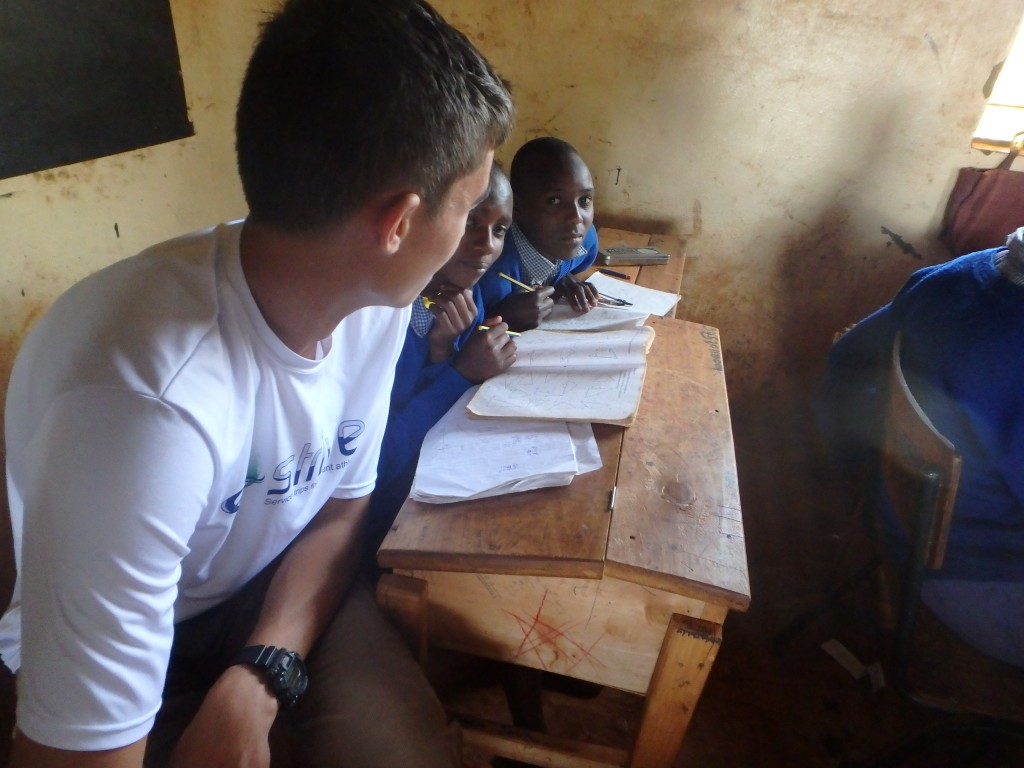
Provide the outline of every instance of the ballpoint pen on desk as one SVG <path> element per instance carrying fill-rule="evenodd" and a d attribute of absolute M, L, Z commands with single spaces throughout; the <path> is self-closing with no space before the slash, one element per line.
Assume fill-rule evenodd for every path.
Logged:
<path fill-rule="evenodd" d="M 510 336 L 519 336 L 522 334 L 519 332 L 512 331 L 510 330 L 506 330 L 506 334 Z M 491 329 L 491 326 L 482 325 L 478 325 L 478 330 L 486 331 Z"/>
<path fill-rule="evenodd" d="M 631 279 L 630 275 L 624 273 L 609 269 L 605 268 L 599 268 L 598 271 L 603 274 L 622 279 L 629 280 Z"/>
<path fill-rule="evenodd" d="M 632 306 L 632 303 L 623 299 L 614 297 L 599 293 L 598 296 L 601 303 L 607 304 L 613 306 L 619 306 L 623 307 L 628 306 Z"/>

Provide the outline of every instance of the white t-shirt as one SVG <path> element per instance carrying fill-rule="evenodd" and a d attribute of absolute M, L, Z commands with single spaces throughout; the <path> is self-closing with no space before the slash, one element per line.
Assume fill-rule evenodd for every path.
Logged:
<path fill-rule="evenodd" d="M 349 315 L 323 343 L 323 358 L 313 362 L 292 352 L 270 331 L 252 298 L 241 271 L 238 248 L 240 221 L 166 242 L 94 274 L 65 293 L 27 337 L 13 369 L 6 407 L 8 484 L 19 571 L 16 602 L 0 624 L 0 651 L 10 667 L 18 666 L 18 617 L 21 624 L 18 725 L 32 740 L 63 749 L 100 750 L 129 744 L 148 733 L 159 706 L 174 624 L 219 603 L 274 559 L 298 534 L 330 496 L 355 499 L 372 491 L 395 365 L 410 317 L 407 309 L 371 307 Z"/>

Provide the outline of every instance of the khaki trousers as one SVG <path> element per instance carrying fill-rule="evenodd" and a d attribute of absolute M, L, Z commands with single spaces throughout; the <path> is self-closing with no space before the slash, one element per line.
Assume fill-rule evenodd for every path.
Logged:
<path fill-rule="evenodd" d="M 453 768 L 457 749 L 447 729 L 444 711 L 423 673 L 395 629 L 377 607 L 369 584 L 357 581 L 306 661 L 310 679 L 308 690 L 294 710 L 281 712 L 274 728 L 288 732 L 283 740 L 274 739 L 276 751 L 282 741 L 289 753 L 282 762 L 294 768 Z M 205 694 L 232 657 L 243 646 L 257 618 L 276 563 L 266 569 L 227 602 L 177 625 L 164 694 L 164 703 L 147 745 L 145 768 L 166 767 L 174 744 L 197 710 Z"/>

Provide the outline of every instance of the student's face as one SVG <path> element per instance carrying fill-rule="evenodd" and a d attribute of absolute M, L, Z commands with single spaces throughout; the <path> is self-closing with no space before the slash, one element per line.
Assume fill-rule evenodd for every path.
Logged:
<path fill-rule="evenodd" d="M 415 212 L 414 223 L 401 247 L 407 257 L 401 261 L 400 274 L 395 278 L 399 285 L 395 286 L 394 306 L 404 306 L 410 304 L 419 294 L 431 278 L 452 256 L 465 232 L 468 214 L 486 192 L 488 185 L 493 152 L 489 152 L 479 167 L 454 183 L 448 194 L 435 211 L 428 212 L 423 205 Z"/>
<path fill-rule="evenodd" d="M 572 155 L 561 167 L 516 196 L 515 203 L 515 221 L 533 245 L 547 258 L 553 260 L 567 260 L 575 257 L 586 233 L 593 222 L 594 209 L 593 205 L 594 187 L 589 169 L 578 156 Z"/>
<path fill-rule="evenodd" d="M 455 253 L 439 272 L 438 277 L 443 281 L 464 289 L 472 288 L 501 253 L 506 233 L 512 222 L 512 197 L 510 187 L 505 183 L 499 185 L 493 194 L 473 208 L 468 215 L 465 231 Z"/>

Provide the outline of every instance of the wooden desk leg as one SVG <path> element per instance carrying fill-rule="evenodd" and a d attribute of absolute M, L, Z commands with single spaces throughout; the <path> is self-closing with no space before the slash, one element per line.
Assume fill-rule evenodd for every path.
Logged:
<path fill-rule="evenodd" d="M 645 700 L 643 717 L 629 762 L 630 768 L 671 768 L 680 748 L 694 710 L 720 646 L 722 635 L 721 625 L 703 619 L 673 614 L 668 627 Z"/>
<path fill-rule="evenodd" d="M 381 574 L 376 589 L 376 603 L 398 628 L 414 656 L 422 668 L 427 668 L 428 628 L 427 619 L 428 613 L 427 582 L 413 577 L 390 573 Z"/>

